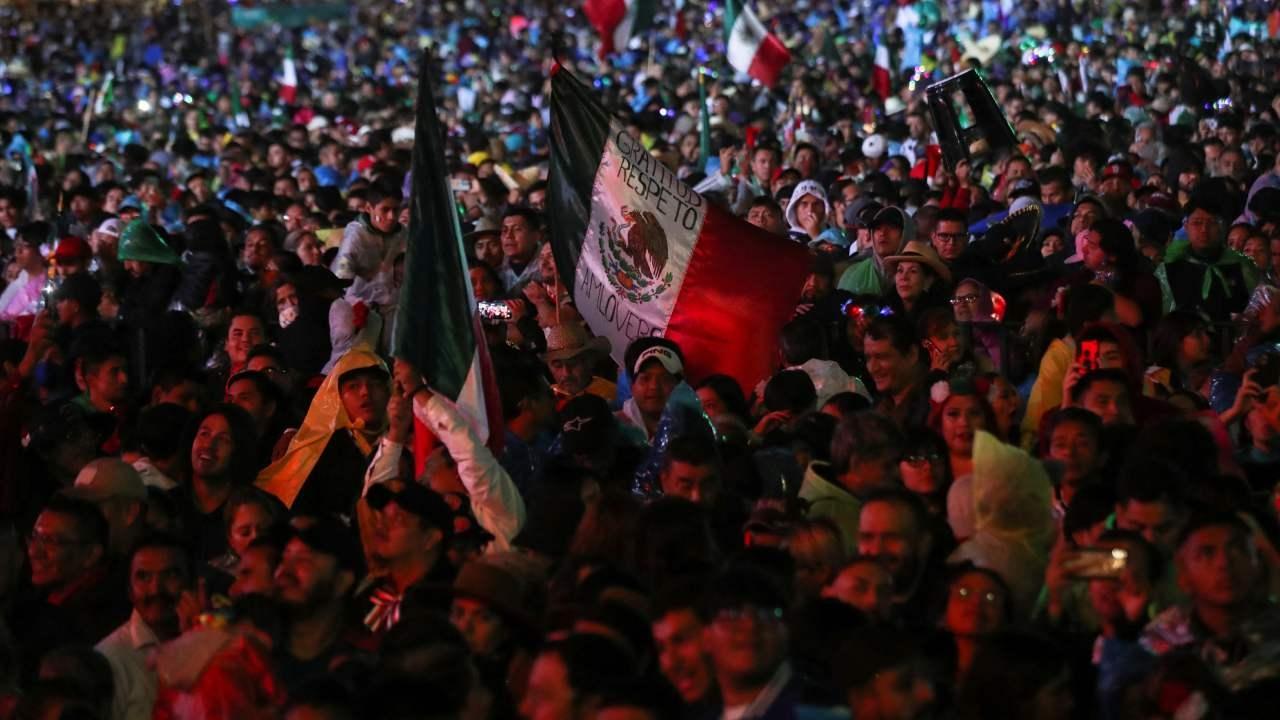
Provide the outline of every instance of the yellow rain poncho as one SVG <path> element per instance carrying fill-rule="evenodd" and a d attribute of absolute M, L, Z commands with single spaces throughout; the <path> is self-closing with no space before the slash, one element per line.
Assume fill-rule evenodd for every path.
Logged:
<path fill-rule="evenodd" d="M 1048 475 L 1041 463 L 1019 448 L 1002 443 L 993 435 L 979 431 L 975 437 L 971 498 L 975 532 L 955 550 L 947 562 L 954 563 L 969 561 L 976 565 L 996 572 L 1007 582 L 1013 592 L 1014 608 L 1019 619 L 1029 617 L 1044 579 L 1049 553 L 1055 534 L 1055 525 L 1051 514 L 1052 488 Z"/>
<path fill-rule="evenodd" d="M 339 381 L 342 376 L 351 371 L 375 367 L 387 373 L 386 363 L 366 346 L 357 346 L 342 356 L 320 386 L 299 429 L 281 458 L 261 471 L 257 479 L 257 485 L 279 498 L 285 505 L 291 507 L 335 432 L 359 430 L 347 415 L 339 394 Z M 361 432 L 351 432 L 352 438 L 365 457 L 371 455 L 376 446 Z"/>

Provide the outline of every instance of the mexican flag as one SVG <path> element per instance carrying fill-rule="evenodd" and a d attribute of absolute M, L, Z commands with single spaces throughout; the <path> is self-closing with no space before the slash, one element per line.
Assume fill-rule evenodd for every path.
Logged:
<path fill-rule="evenodd" d="M 688 30 L 686 25 L 685 12 L 685 0 L 674 0 L 671 21 L 671 28 L 673 33 L 678 39 L 685 40 L 688 38 Z"/>
<path fill-rule="evenodd" d="M 600 57 L 604 57 L 614 52 L 624 49 L 631 38 L 651 29 L 654 22 L 657 0 L 586 0 L 583 7 L 584 12 L 591 25 L 597 30 L 601 39 Z"/>
<path fill-rule="evenodd" d="M 892 65 L 890 51 L 886 45 L 881 42 L 876 45 L 872 78 L 872 88 L 884 101 L 892 95 L 891 79 Z"/>
<path fill-rule="evenodd" d="M 412 188 L 409 200 L 411 212 L 404 271 L 393 340 L 393 354 L 414 364 L 435 391 L 453 401 L 492 448 L 503 439 L 503 419 L 494 376 L 471 285 L 456 205 L 449 184 L 442 143 L 444 134 L 438 122 L 431 84 L 432 70 L 425 52 L 419 71 L 415 143 L 412 156 Z M 423 427 L 417 426 L 414 460 L 420 465 L 425 461 Z"/>
<path fill-rule="evenodd" d="M 559 65 L 553 70 L 551 108 L 551 158 L 549 182 L 553 252 L 562 278 L 571 285 L 576 307 L 596 334 L 610 338 L 615 360 L 621 362 L 628 343 L 642 336 L 664 336 L 679 343 L 686 357 L 686 370 L 692 381 L 718 372 L 732 376 L 745 388 L 751 388 L 774 370 L 779 329 L 791 319 L 811 263 L 808 251 L 800 244 L 757 228 L 704 200 L 626 131 L 624 123 L 600 106 L 590 90 Z"/>
<path fill-rule="evenodd" d="M 282 104 L 291 105 L 295 102 L 298 85 L 298 80 L 295 63 L 291 49 L 286 49 L 282 67 L 282 75 L 280 83 L 279 97 Z"/>
<path fill-rule="evenodd" d="M 725 7 L 725 21 L 726 45 L 729 62 L 736 70 L 747 74 L 767 86 L 775 85 L 783 68 L 790 60 L 790 53 L 782 42 L 775 36 L 767 31 L 758 18 L 742 0 L 727 0 Z"/>

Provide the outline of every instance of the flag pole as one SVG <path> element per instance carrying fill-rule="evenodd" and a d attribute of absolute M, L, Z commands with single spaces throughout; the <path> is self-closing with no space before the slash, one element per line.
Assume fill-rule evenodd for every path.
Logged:
<path fill-rule="evenodd" d="M 705 174 L 712 154 L 710 125 L 705 84 L 706 69 L 700 66 L 696 69 L 699 106 L 699 137 L 700 165 Z M 728 176 L 728 168 L 721 168 L 721 174 Z"/>

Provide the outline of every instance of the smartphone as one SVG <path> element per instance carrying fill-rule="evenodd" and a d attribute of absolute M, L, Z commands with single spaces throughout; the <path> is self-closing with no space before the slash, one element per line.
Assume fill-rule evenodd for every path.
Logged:
<path fill-rule="evenodd" d="M 498 325 L 512 320 L 513 316 L 513 312 L 511 306 L 505 302 L 480 301 L 476 304 L 482 322 L 491 325 Z"/>
<path fill-rule="evenodd" d="M 1086 340 L 1081 342 L 1079 350 L 1077 354 L 1077 360 L 1088 371 L 1092 371 L 1098 369 L 1100 352 L 1100 341 L 1096 340 Z"/>
<path fill-rule="evenodd" d="M 1128 565 L 1128 552 L 1121 548 L 1086 548 L 1068 554 L 1063 561 L 1063 570 L 1069 576 L 1085 579 L 1119 579 Z"/>

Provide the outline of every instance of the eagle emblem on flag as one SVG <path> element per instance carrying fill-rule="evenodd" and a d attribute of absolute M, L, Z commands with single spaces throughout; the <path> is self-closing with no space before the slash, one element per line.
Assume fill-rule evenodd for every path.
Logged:
<path fill-rule="evenodd" d="M 624 205 L 620 210 L 621 218 L 611 217 L 607 223 L 600 221 L 597 232 L 601 260 L 610 283 L 615 291 L 633 303 L 644 303 L 661 296 L 670 286 L 674 278 L 673 273 L 667 271 L 668 253 L 668 241 L 666 231 L 653 212 L 636 210 Z"/>

